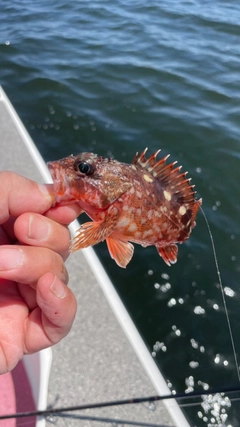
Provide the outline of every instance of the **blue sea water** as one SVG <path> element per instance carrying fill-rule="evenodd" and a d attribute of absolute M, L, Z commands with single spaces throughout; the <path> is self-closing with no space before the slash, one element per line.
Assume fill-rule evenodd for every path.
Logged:
<path fill-rule="evenodd" d="M 93 151 L 104 156 L 113 156 L 120 161 L 130 162 L 135 152 L 149 146 L 149 154 L 161 147 L 161 155 L 171 154 L 171 161 L 178 160 L 196 185 L 197 196 L 203 198 L 203 207 L 213 233 L 236 350 L 239 355 L 240 303 L 239 278 L 240 271 L 239 228 L 240 198 L 239 180 L 240 82 L 240 4 L 234 1 L 221 0 L 214 2 L 195 0 L 144 1 L 140 0 L 46 1 L 15 0 L 11 2 L 0 0 L 0 82 L 10 98 L 40 151 L 47 161 L 84 151 Z M 170 389 L 177 392 L 225 387 L 238 384 L 235 364 L 210 238 L 203 216 L 199 213 L 196 226 L 189 240 L 179 247 L 178 263 L 170 268 L 165 265 L 154 248 L 136 247 L 133 259 L 126 270 L 119 269 L 110 258 L 104 243 L 97 246 L 96 250 L 144 339 L 152 355 L 168 382 Z M 216 394 L 215 401 L 203 401 L 201 405 L 183 408 L 193 426 L 237 426 L 240 413 L 238 401 L 230 401 Z"/>

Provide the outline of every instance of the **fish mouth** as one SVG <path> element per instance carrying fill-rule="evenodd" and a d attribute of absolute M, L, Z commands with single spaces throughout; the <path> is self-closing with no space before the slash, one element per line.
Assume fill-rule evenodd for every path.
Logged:
<path fill-rule="evenodd" d="M 65 200 L 69 199 L 70 193 L 70 186 L 63 168 L 60 166 L 58 162 L 48 162 L 47 165 L 53 181 L 53 184 L 55 196 L 55 204 L 62 202 Z"/>

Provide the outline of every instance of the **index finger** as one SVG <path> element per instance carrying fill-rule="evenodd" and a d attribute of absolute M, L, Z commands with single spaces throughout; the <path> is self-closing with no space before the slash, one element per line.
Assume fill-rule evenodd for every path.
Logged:
<path fill-rule="evenodd" d="M 75 203 L 76 204 L 72 204 L 63 206 L 56 206 L 52 208 L 48 211 L 46 212 L 45 216 L 49 218 L 62 224 L 68 225 L 69 224 L 79 216 L 82 212 L 82 210 L 79 205 Z"/>
<path fill-rule="evenodd" d="M 54 199 L 53 184 L 40 185 L 35 182 L 24 177 L 8 171 L 4 171 L 0 173 L 0 224 L 2 224 L 8 220 L 10 216 L 16 217 L 26 212 L 36 212 L 41 214 L 49 210 L 54 203 Z"/>

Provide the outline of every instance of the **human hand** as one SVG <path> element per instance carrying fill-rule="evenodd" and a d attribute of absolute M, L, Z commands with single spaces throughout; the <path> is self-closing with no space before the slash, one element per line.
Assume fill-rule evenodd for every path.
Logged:
<path fill-rule="evenodd" d="M 68 277 L 64 262 L 68 255 L 70 236 L 66 225 L 78 216 L 79 209 L 76 205 L 59 207 L 51 209 L 54 201 L 53 189 L 52 185 L 40 185 L 23 177 L 10 172 L 0 172 L 0 375 L 13 369 L 24 354 L 33 353 L 57 343 L 69 332 L 76 313 L 76 300 L 71 290 L 67 287 Z"/>

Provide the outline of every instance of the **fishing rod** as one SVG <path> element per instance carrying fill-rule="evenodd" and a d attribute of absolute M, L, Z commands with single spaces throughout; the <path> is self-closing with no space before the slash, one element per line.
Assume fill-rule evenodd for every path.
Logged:
<path fill-rule="evenodd" d="M 170 394 L 159 396 L 159 395 L 136 398 L 132 398 L 128 399 L 100 402 L 78 405 L 74 406 L 54 408 L 49 408 L 45 410 L 41 410 L 25 412 L 21 412 L 12 414 L 0 415 L 0 420 L 8 419 L 13 418 L 21 418 L 35 416 L 44 416 L 62 413 L 62 412 L 66 412 L 79 411 L 87 409 L 92 409 L 117 406 L 124 405 L 136 404 L 148 402 L 148 403 L 165 400 L 174 399 L 191 399 L 203 396 L 204 395 L 210 395 L 218 393 L 231 394 L 235 393 L 240 392 L 240 386 L 236 387 L 224 387 L 220 389 L 216 389 L 204 390 L 200 392 L 182 393 Z"/>

